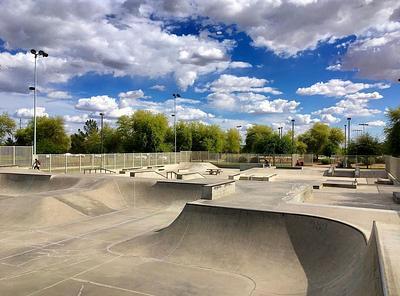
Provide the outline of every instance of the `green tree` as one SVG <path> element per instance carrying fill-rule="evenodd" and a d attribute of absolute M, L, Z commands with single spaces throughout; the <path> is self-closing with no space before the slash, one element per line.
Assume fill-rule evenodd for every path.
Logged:
<path fill-rule="evenodd" d="M 4 144 L 7 140 L 7 138 L 10 138 L 11 139 L 13 135 L 13 133 L 16 127 L 15 121 L 7 114 L 9 113 L 4 113 L 0 115 L 0 144 Z"/>
<path fill-rule="evenodd" d="M 123 150 L 127 152 L 159 152 L 165 150 L 165 141 L 169 127 L 168 126 L 168 121 L 165 115 L 161 114 L 154 114 L 149 111 L 139 110 L 130 116 L 121 116 L 117 122 L 119 138 L 121 139 Z"/>
<path fill-rule="evenodd" d="M 307 152 L 315 154 L 317 159 L 319 155 L 324 154 L 330 156 L 340 150 L 340 145 L 344 140 L 344 136 L 342 130 L 338 128 L 331 128 L 327 125 L 322 123 L 315 123 L 312 128 L 307 131 L 303 134 L 298 137 L 298 140 L 307 145 Z"/>
<path fill-rule="evenodd" d="M 70 140 L 69 136 L 65 133 L 64 122 L 61 117 L 37 117 L 37 153 L 41 154 L 44 153 L 64 153 L 68 151 L 70 144 Z M 21 129 L 16 132 L 16 141 L 17 145 L 32 145 L 33 141 L 33 119 L 28 124 L 26 128 Z"/>
<path fill-rule="evenodd" d="M 268 126 L 262 125 L 255 125 L 247 129 L 247 133 L 245 141 L 245 149 L 243 149 L 247 152 L 260 153 L 265 153 L 268 149 L 267 145 L 269 145 L 274 134 L 272 128 Z"/>
<path fill-rule="evenodd" d="M 234 153 L 238 153 L 240 152 L 240 148 L 241 138 L 239 131 L 235 128 L 230 128 L 226 133 L 226 137 L 224 150 L 225 152 Z"/>
<path fill-rule="evenodd" d="M 218 125 L 206 125 L 202 123 L 196 122 L 192 122 L 190 126 L 192 134 L 192 151 L 203 151 L 218 152 L 222 152 L 225 144 L 225 134 Z"/>
<path fill-rule="evenodd" d="M 348 154 L 351 155 L 382 155 L 383 149 L 382 145 L 377 138 L 372 137 L 372 136 L 367 133 L 367 134 L 358 137 L 348 145 Z"/>
<path fill-rule="evenodd" d="M 364 164 L 368 166 L 374 163 L 375 158 L 370 156 L 378 155 L 382 155 L 383 151 L 383 144 L 379 142 L 378 138 L 375 138 L 368 134 L 366 134 L 356 138 L 356 139 L 349 144 L 348 149 L 348 155 L 361 155 L 357 158 Z"/>
<path fill-rule="evenodd" d="M 388 120 L 388 124 L 386 128 L 385 127 L 386 141 L 386 145 L 387 153 L 391 154 L 391 155 L 399 157 L 400 155 L 400 107 L 399 107 L 395 109 L 389 109 L 387 113 Z"/>
<path fill-rule="evenodd" d="M 177 151 L 188 151 L 192 150 L 192 130 L 190 124 L 183 121 L 179 121 L 176 125 L 176 133 L 177 147 Z M 164 151 L 174 151 L 175 139 L 174 131 L 174 127 L 172 125 L 167 132 L 166 139 L 166 141 Z"/>

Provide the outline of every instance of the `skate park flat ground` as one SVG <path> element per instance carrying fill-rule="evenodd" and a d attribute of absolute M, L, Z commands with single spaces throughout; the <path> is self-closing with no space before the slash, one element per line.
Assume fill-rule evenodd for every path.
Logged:
<path fill-rule="evenodd" d="M 393 191 L 400 191 L 398 185 L 377 185 L 367 180 L 355 189 L 333 188 L 312 189 L 313 185 L 328 179 L 320 168 L 306 168 L 300 171 L 267 169 L 252 169 L 258 175 L 278 173 L 272 182 L 248 181 L 236 181 L 236 192 L 214 200 L 202 200 L 200 191 L 157 183 L 157 179 L 103 175 L 50 175 L 36 172 L 32 175 L 32 170 L 0 169 L 0 295 L 400 295 L 399 251 L 400 245 L 400 207 L 389 198 Z M 181 181 L 188 183 L 215 183 L 240 170 L 224 169 L 221 175 L 210 176 L 203 173 L 213 165 L 205 164 L 182 164 L 181 169 L 200 172 L 204 179 Z"/>

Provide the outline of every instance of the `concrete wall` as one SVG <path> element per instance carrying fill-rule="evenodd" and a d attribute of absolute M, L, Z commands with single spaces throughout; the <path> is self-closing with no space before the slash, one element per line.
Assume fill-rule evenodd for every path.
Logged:
<path fill-rule="evenodd" d="M 400 158 L 398 158 L 391 156 L 385 156 L 385 160 L 386 170 L 390 175 L 398 181 L 400 182 Z"/>

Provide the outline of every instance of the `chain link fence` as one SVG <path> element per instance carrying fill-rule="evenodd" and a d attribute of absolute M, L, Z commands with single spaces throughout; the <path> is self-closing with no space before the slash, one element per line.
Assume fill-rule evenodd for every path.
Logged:
<path fill-rule="evenodd" d="M 275 166 L 294 166 L 297 162 L 303 165 L 313 165 L 313 154 L 306 154 L 302 155 L 294 154 L 262 154 L 240 153 L 235 154 L 231 153 L 217 153 L 205 151 L 191 151 L 191 161 L 196 162 L 210 162 L 222 165 L 225 164 L 242 164 L 246 163 L 250 164 L 263 163 L 268 163 Z"/>
<path fill-rule="evenodd" d="M 86 169 L 102 168 L 112 170 L 135 168 L 150 166 L 173 164 L 181 162 L 190 162 L 191 156 L 191 151 L 183 151 L 175 153 L 174 152 L 162 153 L 124 153 L 102 154 L 38 154 L 37 157 L 41 163 L 41 171 L 71 173 L 82 172 Z"/>
<path fill-rule="evenodd" d="M 32 164 L 32 146 L 0 146 L 0 166 L 9 166 L 30 167 Z"/>

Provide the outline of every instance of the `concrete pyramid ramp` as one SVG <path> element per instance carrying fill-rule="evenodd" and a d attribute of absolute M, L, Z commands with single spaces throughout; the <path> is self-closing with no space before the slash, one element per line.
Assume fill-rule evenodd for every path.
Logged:
<path fill-rule="evenodd" d="M 348 225 L 335 221 L 316 217 L 213 206 L 192 203 L 187 205 L 179 217 L 168 227 L 158 232 L 139 237 L 115 246 L 113 250 L 120 253 L 137 257 L 155 259 L 162 265 L 170 264 L 168 272 L 173 275 L 177 266 L 184 266 L 212 271 L 222 271 L 233 276 L 226 281 L 237 281 L 238 274 L 251 282 L 252 291 L 245 291 L 254 295 L 372 295 L 382 295 L 375 239 L 371 237 L 368 244 L 360 231 Z M 158 266 L 153 266 L 155 273 Z"/>

